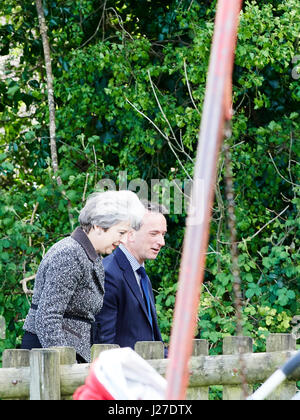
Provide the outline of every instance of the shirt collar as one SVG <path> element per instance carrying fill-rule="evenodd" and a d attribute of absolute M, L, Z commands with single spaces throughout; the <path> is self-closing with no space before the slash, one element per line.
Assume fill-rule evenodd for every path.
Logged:
<path fill-rule="evenodd" d="M 123 244 L 120 244 L 119 247 L 123 253 L 124 253 L 128 260 L 134 272 L 142 266 L 144 266 L 144 264 L 141 265 L 136 259 L 127 249 Z"/>
<path fill-rule="evenodd" d="M 74 240 L 80 244 L 86 253 L 89 259 L 93 262 L 100 256 L 96 253 L 95 249 L 90 241 L 88 237 L 81 227 L 77 227 L 71 236 Z"/>

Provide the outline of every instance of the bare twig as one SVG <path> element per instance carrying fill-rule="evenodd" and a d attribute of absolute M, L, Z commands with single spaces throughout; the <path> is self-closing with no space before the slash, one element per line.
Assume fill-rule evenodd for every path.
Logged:
<path fill-rule="evenodd" d="M 166 136 L 154 122 L 145 114 L 141 111 L 132 103 L 131 103 L 127 97 L 125 97 L 126 101 L 141 115 L 149 121 L 162 136 L 163 137 L 167 140 L 168 140 L 168 136 Z"/>
<path fill-rule="evenodd" d="M 157 103 L 160 110 L 163 116 L 163 117 L 167 124 L 169 128 L 172 135 L 173 140 L 176 142 L 179 149 L 177 150 L 182 151 L 189 157 L 192 160 L 188 154 L 183 150 L 178 142 L 172 127 L 161 105 L 155 90 L 154 86 L 150 73 L 149 68 L 148 71 L 147 71 L 151 87 Z M 168 136 L 168 140 L 169 142 L 169 138 Z"/>
<path fill-rule="evenodd" d="M 95 165 L 95 186 L 96 188 L 98 174 L 97 159 L 96 153 L 94 145 L 93 146 L 94 159 Z"/>
<path fill-rule="evenodd" d="M 177 159 L 180 165 L 186 174 L 188 178 L 192 181 L 192 179 L 188 172 L 186 170 L 184 166 L 180 160 L 173 146 L 170 141 L 169 137 L 164 133 L 162 131 L 149 117 L 137 108 L 134 104 L 129 101 L 127 97 L 125 97 L 126 101 L 141 115 L 149 121 L 162 136 L 167 142 L 170 148 Z"/>
<path fill-rule="evenodd" d="M 184 67 L 185 77 L 186 79 L 188 90 L 191 100 L 194 106 L 194 107 L 199 115 L 201 115 L 200 112 L 197 107 L 195 103 L 193 98 L 192 93 L 189 82 L 187 72 L 186 61 L 184 58 L 184 63 L 183 61 Z"/>
<path fill-rule="evenodd" d="M 294 186 L 299 187 L 300 187 L 300 184 L 297 184 L 291 181 L 290 181 L 283 176 L 279 171 L 270 152 L 268 152 L 269 155 L 272 162 L 274 166 L 276 171 L 281 178 L 288 183 Z"/>
<path fill-rule="evenodd" d="M 125 98 L 128 103 L 141 115 L 149 121 L 160 134 L 167 142 L 172 152 L 175 156 L 179 164 L 185 173 L 187 175 L 188 179 L 192 181 L 192 179 L 190 175 L 187 171 L 180 159 L 177 152 L 182 153 L 192 162 L 194 162 L 190 155 L 185 151 L 180 130 L 180 142 L 178 141 L 171 124 L 167 117 L 159 100 L 156 91 L 155 87 L 150 74 L 149 69 L 147 72 L 152 90 L 158 106 L 161 113 L 163 117 L 169 128 L 171 134 L 171 138 L 161 130 L 145 113 L 141 111 L 126 97 Z M 185 70 L 187 83 L 191 99 L 196 109 L 197 108 L 193 99 L 192 94 L 187 76 L 186 65 L 185 66 Z M 173 144 L 171 140 L 174 140 L 175 144 Z"/>
<path fill-rule="evenodd" d="M 32 275 L 32 276 L 25 278 L 23 278 L 20 282 L 21 285 L 22 283 L 23 292 L 24 290 L 25 295 L 33 294 L 33 291 L 28 289 L 27 286 L 27 282 L 32 280 L 35 279 L 36 275 Z"/>
<path fill-rule="evenodd" d="M 157 95 L 155 89 L 150 73 L 149 68 L 148 71 L 147 71 L 152 90 L 159 108 L 169 128 L 172 135 L 172 139 L 176 142 L 177 146 L 177 147 L 172 144 L 168 136 L 167 135 L 166 139 L 171 150 L 175 156 L 179 163 L 182 168 L 188 177 L 190 179 L 191 179 L 190 175 L 189 175 L 184 166 L 180 160 L 176 152 L 175 153 L 175 148 L 180 152 L 181 152 L 193 163 L 193 159 L 189 156 L 188 152 L 187 154 L 182 146 L 178 142 L 172 127 L 161 105 Z"/>
<path fill-rule="evenodd" d="M 192 0 L 189 6 L 188 10 L 189 12 L 192 5 L 194 0 Z"/>
<path fill-rule="evenodd" d="M 89 177 L 89 173 L 87 173 L 86 176 L 84 188 L 83 193 L 82 199 L 82 203 L 85 202 L 85 196 L 87 188 L 88 179 Z"/>
<path fill-rule="evenodd" d="M 248 242 L 254 238 L 256 236 L 264 229 L 270 224 L 280 217 L 289 207 L 289 205 L 288 204 L 277 216 L 270 220 L 264 225 L 256 232 L 251 236 L 247 238 L 242 238 L 242 240 L 235 243 L 237 243 L 238 244 L 246 242 Z M 219 241 L 221 244 L 230 245 L 230 242 L 220 241 Z"/>
<path fill-rule="evenodd" d="M 34 224 L 33 223 L 35 214 L 39 205 L 39 202 L 37 202 L 34 207 L 31 217 L 30 221 L 30 225 Z M 32 239 L 30 235 L 29 237 L 29 247 L 31 247 L 32 243 Z"/>
<path fill-rule="evenodd" d="M 133 38 L 129 32 L 127 31 L 126 30 L 123 25 L 123 22 L 121 17 L 113 7 L 110 7 L 106 9 L 107 11 L 112 10 L 117 18 L 118 20 L 118 22 L 123 32 L 127 34 L 130 39 L 133 40 Z"/>
<path fill-rule="evenodd" d="M 97 34 L 100 28 L 101 23 L 103 23 L 102 30 L 103 30 L 102 37 L 102 41 L 104 38 L 104 21 L 105 21 L 104 17 L 107 0 L 105 0 L 103 7 L 103 9 L 101 17 L 99 21 L 96 29 L 92 36 L 89 38 L 81 45 L 76 49 L 79 49 L 83 47 L 91 41 Z"/>
<path fill-rule="evenodd" d="M 269 221 L 261 228 L 254 234 L 252 236 L 245 239 L 241 242 L 246 241 L 248 241 L 247 242 L 251 240 L 256 236 L 266 227 L 282 215 L 289 207 L 289 205 L 288 205 L 275 217 Z"/>

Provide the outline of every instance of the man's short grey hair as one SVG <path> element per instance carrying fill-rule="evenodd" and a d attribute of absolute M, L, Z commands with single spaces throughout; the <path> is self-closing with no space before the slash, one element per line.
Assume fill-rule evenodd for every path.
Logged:
<path fill-rule="evenodd" d="M 164 214 L 168 213 L 168 211 L 166 207 L 164 205 L 149 201 L 145 199 L 141 199 L 141 201 L 146 211 L 153 213 L 158 213 L 163 215 L 164 217 Z M 141 222 L 137 227 L 135 230 L 139 230 L 141 227 L 143 223 L 142 220 Z"/>
<path fill-rule="evenodd" d="M 116 224 L 122 221 L 129 221 L 132 228 L 136 230 L 140 228 L 143 217 L 145 213 L 145 208 L 136 194 L 131 191 L 123 190 L 119 191 L 115 191 L 97 192 L 90 195 L 87 200 L 85 205 L 79 215 L 79 221 L 80 225 L 87 234 L 94 225 L 107 229 Z"/>

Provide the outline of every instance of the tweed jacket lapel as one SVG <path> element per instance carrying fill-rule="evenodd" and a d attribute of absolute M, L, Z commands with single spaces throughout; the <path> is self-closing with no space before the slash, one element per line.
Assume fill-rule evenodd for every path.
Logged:
<path fill-rule="evenodd" d="M 103 266 L 101 262 L 102 257 L 97 254 L 92 244 L 86 234 L 81 227 L 77 227 L 73 233 L 72 233 L 71 237 L 81 245 L 90 261 L 93 263 L 93 278 L 94 280 L 102 290 L 104 294 L 103 284 L 104 276 L 104 271 Z"/>
<path fill-rule="evenodd" d="M 123 252 L 118 248 L 113 252 L 116 257 L 119 266 L 123 272 L 124 273 L 124 277 L 131 291 L 139 302 L 142 308 L 149 323 L 150 323 L 147 312 L 146 305 L 139 287 L 135 276 L 131 266 L 127 258 Z"/>
<path fill-rule="evenodd" d="M 85 232 L 79 227 L 78 226 L 72 234 L 71 237 L 79 243 L 82 247 L 86 253 L 89 259 L 93 262 L 99 257 Z"/>

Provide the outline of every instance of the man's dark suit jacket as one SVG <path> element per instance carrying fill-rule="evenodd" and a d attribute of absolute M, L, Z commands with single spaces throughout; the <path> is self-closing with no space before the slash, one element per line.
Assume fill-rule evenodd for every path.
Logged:
<path fill-rule="evenodd" d="M 103 263 L 105 271 L 105 292 L 103 306 L 96 319 L 98 325 L 97 332 L 94 342 L 99 343 L 106 343 L 117 344 L 121 347 L 130 347 L 134 349 L 134 346 L 137 341 L 152 341 L 152 335 L 151 326 L 147 314 L 146 305 L 132 268 L 125 254 L 118 247 L 114 252 L 107 257 L 103 259 Z M 162 341 L 161 333 L 158 326 L 153 293 L 151 284 L 149 280 L 149 285 L 154 337 L 154 341 Z"/>

